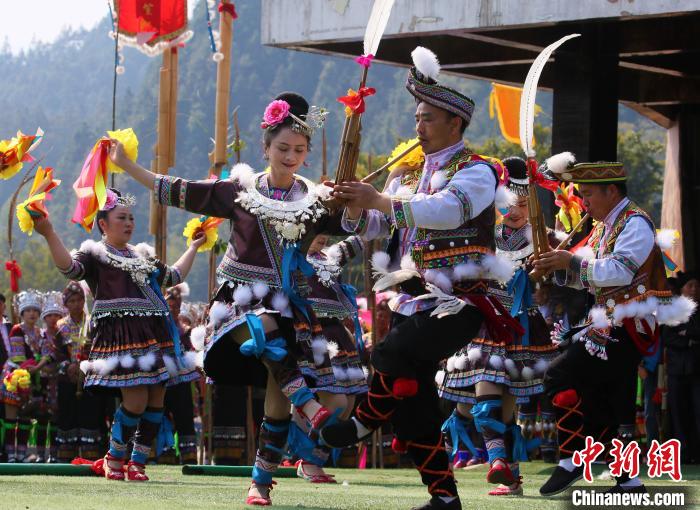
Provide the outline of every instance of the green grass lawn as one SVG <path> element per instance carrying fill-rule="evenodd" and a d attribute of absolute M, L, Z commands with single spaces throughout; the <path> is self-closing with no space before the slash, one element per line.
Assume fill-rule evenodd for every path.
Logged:
<path fill-rule="evenodd" d="M 250 479 L 201 476 L 183 476 L 178 466 L 154 466 L 147 469 L 152 481 L 143 484 L 123 482 L 113 482 L 94 477 L 0 476 L 0 509 L 27 510 L 89 510 L 233 509 L 251 508 L 242 504 Z M 281 479 L 273 493 L 274 509 L 336 509 L 357 510 L 366 509 L 381 510 L 408 509 L 427 500 L 427 494 L 415 470 L 366 470 L 328 469 L 338 479 L 338 485 L 314 485 L 299 479 Z M 488 488 L 485 482 L 485 469 L 458 472 L 459 490 L 464 508 L 484 510 L 517 506 L 518 510 L 562 508 L 568 497 L 564 495 L 555 499 L 542 499 L 537 491 L 552 469 L 551 465 L 534 462 L 523 465 L 525 496 L 520 498 L 499 498 L 486 496 Z M 700 467 L 684 465 L 682 486 L 700 486 Z M 612 481 L 596 482 L 599 487 L 610 486 Z M 696 508 L 699 502 L 695 494 L 693 503 Z M 653 485 L 673 485 L 666 481 Z M 603 468 L 596 467 L 598 474 Z"/>

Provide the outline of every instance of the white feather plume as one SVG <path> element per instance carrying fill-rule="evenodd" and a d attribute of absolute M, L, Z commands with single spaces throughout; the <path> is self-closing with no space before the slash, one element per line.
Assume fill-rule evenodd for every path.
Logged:
<path fill-rule="evenodd" d="M 495 197 L 495 204 L 497 209 L 505 209 L 515 204 L 517 200 L 517 196 L 509 189 L 505 186 L 498 186 L 496 190 Z"/>
<path fill-rule="evenodd" d="M 478 347 L 473 347 L 468 350 L 467 355 L 469 361 L 472 365 L 476 363 L 481 359 L 482 353 L 481 349 L 477 348 Z"/>
<path fill-rule="evenodd" d="M 85 374 L 89 371 L 92 370 L 93 363 L 87 360 L 84 360 L 80 362 L 79 367 L 81 371 Z"/>
<path fill-rule="evenodd" d="M 441 69 L 437 56 L 430 50 L 422 46 L 418 46 L 412 51 L 411 56 L 415 67 L 421 74 L 436 81 Z"/>
<path fill-rule="evenodd" d="M 373 271 L 375 275 L 383 275 L 387 274 L 390 262 L 390 257 L 388 253 L 381 251 L 377 251 L 372 254 L 371 260 Z"/>
<path fill-rule="evenodd" d="M 329 341 L 327 345 L 327 349 L 329 354 L 330 359 L 332 359 L 336 357 L 339 353 L 339 347 L 337 343 L 332 341 Z"/>
<path fill-rule="evenodd" d="M 566 172 L 571 166 L 575 164 L 576 160 L 574 155 L 570 152 L 561 152 L 563 153 L 556 154 L 547 159 L 546 162 L 547 167 L 552 173 L 556 174 L 560 174 Z"/>
<path fill-rule="evenodd" d="M 364 37 L 363 44 L 364 55 L 375 55 L 385 30 L 395 0 L 375 0 L 371 11 Z"/>

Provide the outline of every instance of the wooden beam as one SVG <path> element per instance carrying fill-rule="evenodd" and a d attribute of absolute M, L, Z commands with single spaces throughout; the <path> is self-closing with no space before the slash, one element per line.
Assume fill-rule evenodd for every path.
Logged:
<path fill-rule="evenodd" d="M 672 126 L 673 120 L 670 116 L 657 109 L 632 102 L 626 101 L 620 101 L 620 103 L 651 120 L 663 128 L 668 129 Z"/>
<path fill-rule="evenodd" d="M 650 73 L 624 67 L 620 67 L 618 75 L 619 80 L 620 100 L 635 102 L 646 106 L 679 104 L 686 103 L 700 103 L 700 80 Z"/>

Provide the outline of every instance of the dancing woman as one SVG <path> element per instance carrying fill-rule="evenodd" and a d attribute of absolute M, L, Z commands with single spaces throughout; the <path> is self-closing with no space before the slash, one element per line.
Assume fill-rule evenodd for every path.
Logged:
<path fill-rule="evenodd" d="M 322 124 L 324 114 L 297 93 L 282 93 L 266 107 L 262 124 L 264 153 L 271 171 L 254 174 L 250 166 L 239 164 L 232 169 L 230 178 L 223 180 L 190 181 L 173 176 L 157 175 L 128 160 L 121 145 L 115 141 L 109 157 L 139 182 L 153 191 L 160 203 L 185 209 L 194 213 L 233 220 L 227 251 L 217 270 L 219 286 L 210 310 L 206 334 L 205 372 L 217 384 L 266 386 L 265 415 L 261 427 L 252 483 L 246 502 L 253 505 L 269 505 L 273 474 L 280 462 L 286 444 L 290 421 L 290 401 L 314 432 L 331 417 L 331 412 L 316 400 L 310 387 L 333 384 L 334 378 L 321 326 L 304 296 L 308 291 L 307 277 L 313 275 L 313 269 L 304 256 L 314 237 L 323 231 L 342 233 L 339 216 L 330 216 L 322 201 L 331 191 L 296 174 L 308 155 L 313 130 Z M 300 368 L 301 360 L 307 360 L 309 370 L 302 374 Z M 193 332 L 193 341 L 200 337 Z"/>
<path fill-rule="evenodd" d="M 194 356 L 182 357 L 179 338 L 160 288 L 177 284 L 189 273 L 198 248 L 205 240 L 204 235 L 197 238 L 175 264 L 169 267 L 149 254 L 147 245 L 140 244 L 135 247 L 129 244 L 135 225 L 131 209 L 135 203 L 133 197 L 120 195 L 118 191 L 109 189 L 104 207 L 95 216 L 96 225 L 102 234 L 102 241 L 86 240 L 74 255 L 68 252 L 48 219 L 40 219 L 35 222 L 36 231 L 45 238 L 56 267 L 69 279 L 86 281 L 95 299 L 92 312 L 91 347 L 89 358 L 81 363 L 81 369 L 85 374 L 84 385 L 120 389 L 122 398 L 121 407 L 116 411 L 111 430 L 110 446 L 103 462 L 105 477 L 114 480 L 123 480 L 128 443 L 133 436 L 133 450 L 126 471 L 126 479 L 134 481 L 146 481 L 145 464 L 162 421 L 165 386 L 179 383 L 193 374 Z"/>

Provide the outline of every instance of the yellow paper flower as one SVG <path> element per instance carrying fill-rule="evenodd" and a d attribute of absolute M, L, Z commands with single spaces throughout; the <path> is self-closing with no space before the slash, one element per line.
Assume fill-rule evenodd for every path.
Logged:
<path fill-rule="evenodd" d="M 44 201 L 51 196 L 49 192 L 60 185 L 61 181 L 53 179 L 53 168 L 49 167 L 43 168 L 39 165 L 27 200 L 16 206 L 16 214 L 21 231 L 31 236 L 33 232 L 34 226 L 33 218 L 48 217 L 48 211 L 45 206 Z"/>
<path fill-rule="evenodd" d="M 422 146 L 418 145 L 415 149 L 410 152 L 398 161 L 389 167 L 388 170 L 391 171 L 400 166 L 419 167 L 423 165 L 425 158 L 423 151 Z M 399 143 L 393 150 L 387 161 L 392 160 L 400 154 L 418 141 L 418 137 Z"/>
<path fill-rule="evenodd" d="M 9 140 L 0 140 L 0 179 L 9 179 L 18 173 L 22 168 L 24 162 L 33 161 L 29 153 L 37 147 L 43 137 L 43 131 L 39 128 L 35 135 L 25 135 L 19 130 L 16 136 Z"/>
<path fill-rule="evenodd" d="M 203 231 L 206 236 L 206 241 L 198 248 L 197 252 L 204 252 L 212 249 L 218 239 L 218 225 L 223 222 L 223 219 L 205 216 L 201 216 L 188 221 L 183 231 L 183 235 L 187 240 L 187 246 L 190 246 L 194 237 L 198 232 Z"/>
<path fill-rule="evenodd" d="M 138 154 L 138 140 L 132 128 L 129 128 L 120 130 L 107 132 L 108 136 L 122 142 L 127 156 L 131 161 L 136 161 Z M 108 172 L 120 173 L 124 172 L 121 168 L 117 166 L 109 159 L 107 159 L 107 168 Z"/>

